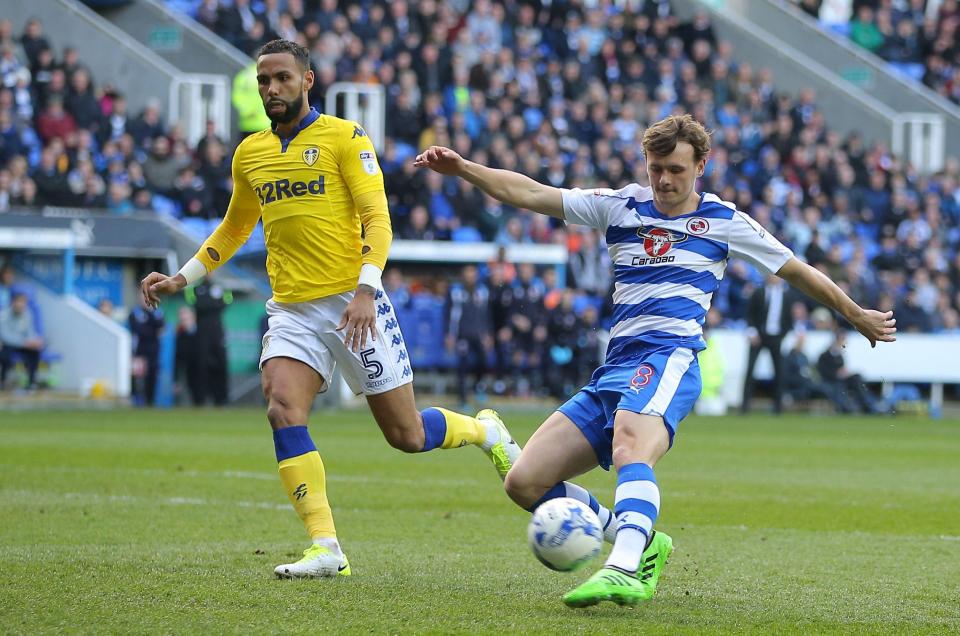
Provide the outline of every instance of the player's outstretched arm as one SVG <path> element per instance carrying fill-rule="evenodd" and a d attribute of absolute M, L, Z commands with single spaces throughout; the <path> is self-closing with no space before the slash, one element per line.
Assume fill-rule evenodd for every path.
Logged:
<path fill-rule="evenodd" d="M 862 308 L 845 294 L 832 280 L 815 268 L 792 257 L 777 273 L 777 275 L 815 300 L 837 311 L 861 333 L 875 347 L 877 342 L 895 342 L 896 324 L 892 311 L 884 312 Z"/>
<path fill-rule="evenodd" d="M 157 272 L 150 273 L 141 282 L 141 291 L 147 304 L 152 307 L 157 307 L 162 296 L 172 294 L 197 281 L 229 260 L 233 255 L 248 239 L 260 219 L 261 211 L 257 196 L 239 165 L 242 143 L 235 153 L 232 165 L 234 188 L 225 216 L 218 226 L 202 245 L 194 257 L 189 260 L 176 274 L 170 276 Z"/>
<path fill-rule="evenodd" d="M 524 175 L 507 170 L 493 169 L 467 160 L 451 149 L 438 146 L 432 146 L 415 158 L 414 166 L 429 168 L 441 174 L 457 176 L 469 181 L 489 195 L 509 205 L 519 208 L 523 208 L 561 219 L 565 219 L 561 189 L 542 184 Z"/>

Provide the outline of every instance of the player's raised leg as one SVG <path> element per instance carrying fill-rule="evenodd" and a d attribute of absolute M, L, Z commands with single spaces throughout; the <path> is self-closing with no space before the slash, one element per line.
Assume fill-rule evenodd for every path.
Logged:
<path fill-rule="evenodd" d="M 274 570 L 277 576 L 286 578 L 305 577 L 325 577 L 350 574 L 349 565 L 339 546 L 331 510 L 327 499 L 324 466 L 306 426 L 313 399 L 322 387 L 323 380 L 315 370 L 305 363 L 287 357 L 274 357 L 265 361 L 262 370 L 262 383 L 267 405 L 267 416 L 272 428 L 281 482 L 296 512 L 303 522 L 313 543 L 304 553 L 304 557 L 295 563 L 280 565 Z"/>
<path fill-rule="evenodd" d="M 486 409 L 474 417 L 431 406 L 419 412 L 416 408 L 412 384 L 408 383 L 383 393 L 366 396 L 369 406 L 387 441 L 394 447 L 405 452 L 424 452 L 439 448 L 457 448 L 470 444 L 480 447 L 490 458 L 502 480 L 520 454 L 520 447 L 513 439 L 495 411 Z"/>
<path fill-rule="evenodd" d="M 547 418 L 530 439 L 505 481 L 505 489 L 509 497 L 521 507 L 531 512 L 544 502 L 557 497 L 571 497 L 588 505 L 598 516 L 604 531 L 604 539 L 612 543 L 616 535 L 616 524 L 610 510 L 600 504 L 596 498 L 587 490 L 566 480 L 595 468 L 598 464 L 597 452 L 584 433 L 566 414 L 558 411 Z"/>
<path fill-rule="evenodd" d="M 613 460 L 618 476 L 615 500 L 615 511 L 619 526 L 614 546 L 604 567 L 584 583 L 564 596 L 564 602 L 570 607 L 582 607 L 596 604 L 604 600 L 610 600 L 622 605 L 632 605 L 652 597 L 664 563 L 672 550 L 672 541 L 664 533 L 654 533 L 653 527 L 660 509 L 660 495 L 654 474 L 653 467 L 671 446 L 669 432 L 661 417 L 618 410 L 614 419 Z"/>
<path fill-rule="evenodd" d="M 349 334 L 341 330 L 322 333 L 321 337 L 341 366 L 344 378 L 354 391 L 365 395 L 373 415 L 385 438 L 394 448 L 411 453 L 473 445 L 480 447 L 489 456 L 502 480 L 521 451 L 496 413 L 491 410 L 481 411 L 476 418 L 440 408 L 417 409 L 412 385 L 413 373 L 403 335 L 388 295 L 378 288 L 374 295 L 376 314 L 372 335 L 360 348 L 349 346 Z M 353 301 L 353 292 L 330 299 L 334 313 Z"/>

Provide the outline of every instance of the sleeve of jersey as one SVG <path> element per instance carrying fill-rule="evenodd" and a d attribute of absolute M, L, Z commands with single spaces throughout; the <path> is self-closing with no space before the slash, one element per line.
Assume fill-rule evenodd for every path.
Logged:
<path fill-rule="evenodd" d="M 354 197 L 354 201 L 357 208 L 364 230 L 364 244 L 361 262 L 376 265 L 380 270 L 384 269 L 388 256 L 392 240 L 392 230 L 385 191 L 381 189 L 376 191 L 370 191 Z"/>
<path fill-rule="evenodd" d="M 243 146 L 239 146 L 235 153 L 232 165 L 232 174 L 234 187 L 226 215 L 216 229 L 201 246 L 195 257 L 211 272 L 231 258 L 248 239 L 260 218 L 261 210 L 257 197 L 245 176 L 239 168 L 239 157 Z"/>
<path fill-rule="evenodd" d="M 345 122 L 337 147 L 339 154 L 339 163 L 341 175 L 348 187 L 355 202 L 360 195 L 375 191 L 384 192 L 384 184 L 383 175 L 380 169 L 376 153 L 372 143 L 360 125 L 353 122 Z"/>
<path fill-rule="evenodd" d="M 794 256 L 793 252 L 779 241 L 768 231 L 751 218 L 740 211 L 736 211 L 731 220 L 730 233 L 728 239 L 729 255 L 745 259 L 766 273 L 776 273 L 789 260 Z"/>
<path fill-rule="evenodd" d="M 604 196 L 612 195 L 615 191 L 611 189 L 599 189 L 585 190 L 578 188 L 561 190 L 565 219 L 569 223 L 591 227 L 605 231 L 608 225 L 608 208 L 604 203 Z"/>

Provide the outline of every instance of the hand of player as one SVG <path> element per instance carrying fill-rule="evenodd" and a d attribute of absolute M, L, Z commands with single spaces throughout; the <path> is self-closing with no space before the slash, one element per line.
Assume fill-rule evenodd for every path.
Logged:
<path fill-rule="evenodd" d="M 186 280 L 183 275 L 179 274 L 173 276 L 169 276 L 156 272 L 150 272 L 141 282 L 141 292 L 147 306 L 156 309 L 159 304 L 161 296 L 169 295 L 178 292 L 186 286 Z"/>
<path fill-rule="evenodd" d="M 414 167 L 425 167 L 442 174 L 458 176 L 461 172 L 465 163 L 463 158 L 457 153 L 451 149 L 439 146 L 432 146 L 426 150 L 415 158 Z"/>
<path fill-rule="evenodd" d="M 865 337 L 870 341 L 872 347 L 876 346 L 877 342 L 892 342 L 896 340 L 895 334 L 896 332 L 896 321 L 893 317 L 893 311 L 882 312 L 868 309 L 862 311 L 858 317 L 851 321 L 854 327 Z"/>
<path fill-rule="evenodd" d="M 345 310 L 336 331 L 346 329 L 344 340 L 346 346 L 353 351 L 357 352 L 366 345 L 368 332 L 372 342 L 376 339 L 376 323 L 375 292 L 371 286 L 368 291 L 359 288 Z M 360 287 L 368 287 L 364 285 Z"/>

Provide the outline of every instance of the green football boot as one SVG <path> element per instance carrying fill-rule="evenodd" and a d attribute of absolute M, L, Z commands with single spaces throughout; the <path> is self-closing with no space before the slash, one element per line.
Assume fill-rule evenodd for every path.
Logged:
<path fill-rule="evenodd" d="M 658 581 L 667 560 L 673 551 L 673 545 L 672 538 L 665 533 L 654 531 L 650 545 L 645 550 L 641 560 L 640 569 L 638 573 L 641 583 L 648 588 L 648 599 L 653 597 L 656 591 Z"/>
<path fill-rule="evenodd" d="M 615 602 L 619 605 L 633 606 L 649 598 L 648 588 L 637 577 L 610 567 L 604 567 L 575 589 L 564 595 L 563 602 L 568 606 L 574 608 L 592 606 L 606 600 Z"/>
<path fill-rule="evenodd" d="M 595 605 L 605 600 L 612 601 L 619 605 L 633 606 L 642 601 L 650 600 L 655 594 L 658 581 L 664 565 L 673 550 L 672 537 L 662 532 L 654 532 L 652 540 L 642 556 L 638 576 L 631 575 L 611 567 L 605 567 L 593 575 L 585 582 L 564 596 L 563 601 L 568 607 L 585 607 Z"/>

